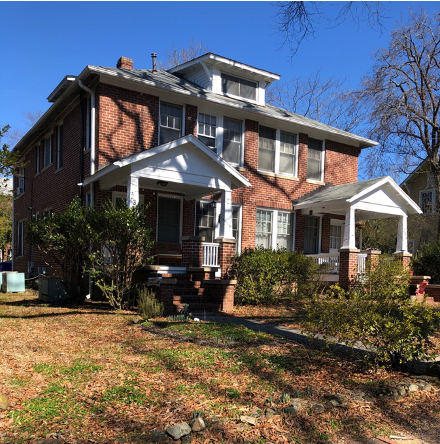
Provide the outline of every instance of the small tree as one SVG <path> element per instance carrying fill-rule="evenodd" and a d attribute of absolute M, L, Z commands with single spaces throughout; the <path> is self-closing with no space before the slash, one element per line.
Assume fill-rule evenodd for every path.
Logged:
<path fill-rule="evenodd" d="M 124 201 L 118 200 L 115 207 L 110 201 L 104 203 L 101 209 L 88 213 L 88 224 L 92 233 L 92 247 L 88 257 L 94 282 L 103 293 L 111 305 L 116 308 L 121 308 L 124 300 L 131 290 L 134 272 L 149 263 L 151 256 L 150 251 L 152 244 L 150 232 L 145 219 L 145 206 L 140 204 L 129 209 Z"/>
<path fill-rule="evenodd" d="M 12 244 L 12 224 L 13 202 L 13 196 L 8 194 L 0 195 L 0 251 L 3 253 L 2 258 L 4 255 L 6 248 Z"/>
<path fill-rule="evenodd" d="M 72 202 L 64 211 L 32 221 L 29 226 L 28 235 L 29 242 L 36 247 L 41 254 L 47 265 L 51 266 L 56 265 L 53 269 L 62 280 L 68 294 L 77 302 L 82 302 L 87 294 L 85 266 L 88 259 L 88 252 L 92 237 L 86 221 L 86 214 L 93 209 L 82 207 L 79 197 L 75 197 Z"/>

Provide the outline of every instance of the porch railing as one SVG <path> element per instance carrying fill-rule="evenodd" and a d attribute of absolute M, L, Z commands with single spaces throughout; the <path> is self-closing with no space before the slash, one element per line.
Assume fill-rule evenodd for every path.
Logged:
<path fill-rule="evenodd" d="M 215 243 L 203 243 L 203 261 L 202 266 L 207 267 L 218 267 L 218 258 L 219 244 Z"/>
<path fill-rule="evenodd" d="M 326 253 L 317 254 L 307 255 L 313 259 L 315 263 L 321 266 L 326 273 L 331 274 L 339 274 L 339 254 Z"/>
<path fill-rule="evenodd" d="M 361 274 L 365 273 L 366 269 L 366 264 L 367 254 L 365 253 L 359 253 L 358 255 L 358 259 L 357 272 Z"/>

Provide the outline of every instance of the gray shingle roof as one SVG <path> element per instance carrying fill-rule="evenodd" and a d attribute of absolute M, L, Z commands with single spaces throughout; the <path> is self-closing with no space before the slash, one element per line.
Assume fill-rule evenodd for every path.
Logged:
<path fill-rule="evenodd" d="M 303 204 L 313 204 L 321 202 L 326 202 L 340 200 L 347 200 L 385 178 L 386 176 L 358 182 L 349 184 L 339 185 L 329 185 L 315 191 L 304 196 L 293 202 L 294 205 Z"/>
<path fill-rule="evenodd" d="M 97 66 L 88 66 L 91 70 L 116 76 L 119 76 L 142 82 L 153 83 L 158 86 L 175 89 L 183 93 L 200 96 L 213 101 L 220 101 L 225 104 L 272 117 L 290 120 L 293 123 L 303 126 L 313 128 L 344 137 L 357 140 L 362 147 L 373 146 L 378 143 L 362 137 L 330 126 L 300 115 L 269 104 L 263 106 L 250 103 L 244 100 L 237 99 L 216 94 L 192 82 L 163 70 L 156 71 L 139 69 L 121 69 L 109 67 Z"/>

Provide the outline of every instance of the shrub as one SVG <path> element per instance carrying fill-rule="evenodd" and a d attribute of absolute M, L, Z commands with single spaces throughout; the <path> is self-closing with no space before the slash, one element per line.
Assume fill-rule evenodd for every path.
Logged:
<path fill-rule="evenodd" d="M 419 275 L 427 275 L 432 277 L 430 283 L 435 284 L 440 284 L 440 241 L 436 242 L 438 243 L 427 244 L 423 247 L 423 251 L 416 257 L 414 258 L 413 263 L 414 274 Z"/>
<path fill-rule="evenodd" d="M 230 269 L 230 275 L 238 280 L 235 292 L 235 299 L 237 304 L 249 304 L 276 303 L 280 297 L 291 293 L 293 283 L 297 283 L 297 290 L 306 291 L 312 278 L 316 274 L 317 267 L 312 260 L 301 253 L 258 248 L 254 249 L 246 249 L 239 255 L 235 256 Z"/>
<path fill-rule="evenodd" d="M 432 358 L 433 347 L 430 338 L 440 325 L 440 314 L 426 304 L 410 301 L 408 291 L 409 275 L 400 262 L 381 257 L 378 265 L 366 275 L 365 285 L 355 291 L 344 291 L 337 285 L 330 287 L 327 294 L 313 297 L 306 307 L 307 316 L 306 329 L 315 334 L 322 334 L 352 346 L 358 341 L 376 351 L 375 360 L 385 365 L 397 366 L 412 360 Z"/>
<path fill-rule="evenodd" d="M 138 296 L 138 312 L 142 319 L 147 320 L 151 318 L 159 317 L 163 315 L 164 309 L 164 304 L 158 301 L 155 296 L 153 292 L 145 287 L 139 291 Z"/>

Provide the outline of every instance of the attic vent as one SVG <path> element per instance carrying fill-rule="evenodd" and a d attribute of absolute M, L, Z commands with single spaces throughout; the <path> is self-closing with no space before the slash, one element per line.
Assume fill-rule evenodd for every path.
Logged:
<path fill-rule="evenodd" d="M 129 58 L 123 56 L 121 57 L 120 57 L 117 63 L 117 68 L 120 69 L 133 69 L 133 60 Z"/>

